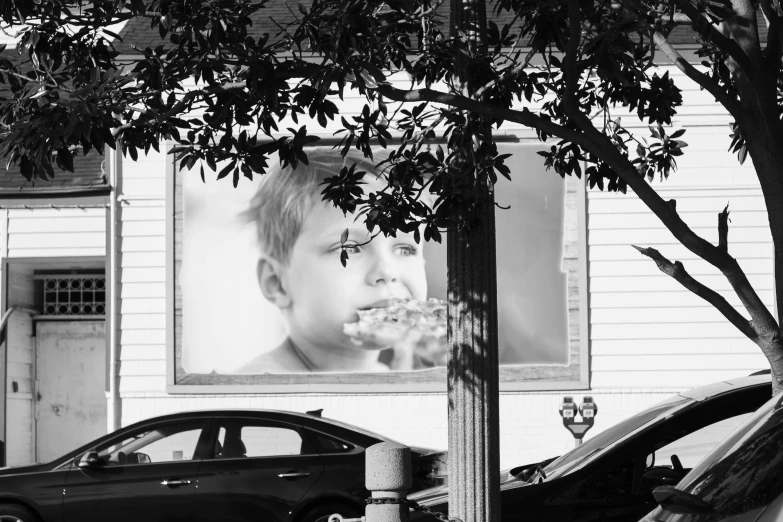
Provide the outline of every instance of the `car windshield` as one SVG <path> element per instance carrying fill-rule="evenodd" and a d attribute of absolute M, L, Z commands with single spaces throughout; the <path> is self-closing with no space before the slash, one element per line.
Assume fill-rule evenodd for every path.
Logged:
<path fill-rule="evenodd" d="M 783 491 L 783 452 L 779 450 L 783 444 L 783 397 L 776 397 L 769 401 L 742 425 L 735 430 L 682 479 L 676 488 L 701 498 L 712 507 L 712 515 L 721 520 L 764 507 Z M 690 518 L 687 520 L 702 520 Z"/>
<path fill-rule="evenodd" d="M 678 409 L 695 401 L 675 395 L 599 433 L 571 451 L 554 460 L 544 468 L 542 477 L 551 478 L 567 474 L 586 464 L 594 457 L 600 454 L 602 450 L 616 443 L 645 426 L 663 419 Z"/>

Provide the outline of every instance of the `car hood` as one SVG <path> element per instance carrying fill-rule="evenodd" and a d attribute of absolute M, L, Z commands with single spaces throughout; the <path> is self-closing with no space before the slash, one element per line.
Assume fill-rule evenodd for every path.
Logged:
<path fill-rule="evenodd" d="M 411 452 L 423 457 L 432 456 L 443 454 L 448 454 L 447 450 L 441 450 L 428 448 L 418 447 L 410 447 Z"/>
<path fill-rule="evenodd" d="M 444 503 L 448 501 L 448 484 L 434 487 L 416 492 L 408 496 L 409 499 L 414 500 L 419 503 L 430 505 Z M 528 485 L 528 483 L 522 481 L 510 473 L 519 469 L 521 467 L 517 467 L 510 470 L 504 470 L 500 472 L 500 483 L 501 491 L 505 489 Z M 529 466 L 522 466 L 521 468 L 525 468 Z M 530 466 L 537 465 L 532 463 Z"/>
<path fill-rule="evenodd" d="M 48 464 L 37 464 L 35 465 L 22 466 L 12 467 L 4 467 L 0 468 L 0 476 L 16 475 L 41 471 L 44 471 L 48 469 Z"/>

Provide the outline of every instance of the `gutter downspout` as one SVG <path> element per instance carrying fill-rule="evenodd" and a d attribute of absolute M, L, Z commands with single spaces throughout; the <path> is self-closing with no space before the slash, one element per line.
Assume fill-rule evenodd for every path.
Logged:
<path fill-rule="evenodd" d="M 115 431 L 121 427 L 121 401 L 119 392 L 118 335 L 118 308 L 119 292 L 118 269 L 120 258 L 119 246 L 118 242 L 119 222 L 118 196 L 121 164 L 121 154 L 116 150 L 109 148 L 109 184 L 111 189 L 109 197 L 108 244 L 109 255 L 108 286 L 109 290 L 108 295 L 107 319 L 109 351 L 109 385 L 107 405 L 107 425 L 108 433 Z"/>

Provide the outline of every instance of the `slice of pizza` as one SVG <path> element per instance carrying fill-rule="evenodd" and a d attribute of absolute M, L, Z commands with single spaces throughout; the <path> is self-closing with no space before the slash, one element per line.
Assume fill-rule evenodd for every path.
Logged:
<path fill-rule="evenodd" d="M 406 354 L 418 357 L 425 366 L 441 366 L 445 364 L 447 341 L 447 309 L 445 300 L 431 298 L 426 300 L 400 299 L 390 301 L 387 306 L 358 310 L 359 318 L 357 322 L 344 324 L 343 331 L 355 344 L 371 349 L 392 348 L 401 353 L 398 359 L 404 359 Z"/>

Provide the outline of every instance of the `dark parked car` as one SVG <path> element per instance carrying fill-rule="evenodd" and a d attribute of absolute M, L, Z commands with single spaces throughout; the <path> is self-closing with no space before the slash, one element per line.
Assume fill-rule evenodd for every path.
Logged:
<path fill-rule="evenodd" d="M 501 480 L 501 521 L 506 522 L 529 520 L 540 522 L 636 522 L 657 505 L 651 491 L 659 486 L 676 484 L 704 456 L 735 428 L 771 397 L 771 377 L 767 374 L 745 377 L 698 387 L 673 396 L 599 433 L 571 451 L 557 458 L 513 469 L 503 473 Z M 439 487 L 409 496 L 414 500 L 436 511 L 447 512 L 448 492 L 446 487 Z M 413 513 L 410 520 L 418 522 L 435 522 L 435 518 L 418 511 Z"/>
<path fill-rule="evenodd" d="M 777 396 L 766 403 L 749 419 L 705 457 L 698 465 L 675 486 L 663 486 L 656 489 L 653 494 L 660 503 L 659 507 L 645 517 L 642 522 L 778 522 L 783 520 L 783 396 Z"/>
<path fill-rule="evenodd" d="M 322 516 L 338 512 L 353 516 L 362 513 L 368 493 L 364 488 L 365 448 L 390 439 L 351 425 L 309 414 L 258 410 L 240 411 L 230 410 L 180 413 L 142 421 L 105 436 L 50 463 L 24 467 L 0 469 L 0 520 L 28 522 L 186 522 L 311 522 Z M 442 483 L 446 456 L 443 452 L 412 447 L 415 487 L 419 489 Z"/>

